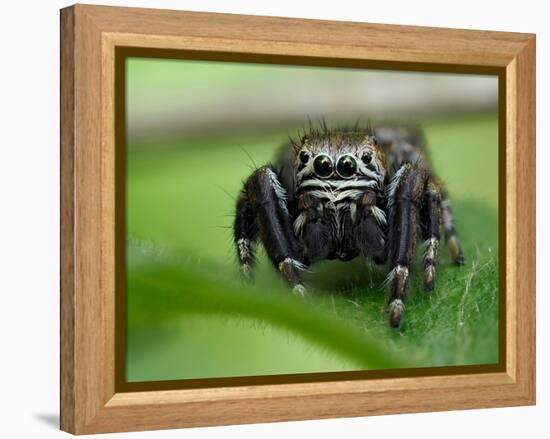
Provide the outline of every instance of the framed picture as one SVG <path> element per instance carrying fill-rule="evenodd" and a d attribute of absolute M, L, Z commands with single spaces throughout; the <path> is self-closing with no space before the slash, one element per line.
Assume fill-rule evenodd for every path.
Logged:
<path fill-rule="evenodd" d="M 61 429 L 76 434 L 535 404 L 535 36 L 526 34 L 78 5 L 61 10 Z"/>

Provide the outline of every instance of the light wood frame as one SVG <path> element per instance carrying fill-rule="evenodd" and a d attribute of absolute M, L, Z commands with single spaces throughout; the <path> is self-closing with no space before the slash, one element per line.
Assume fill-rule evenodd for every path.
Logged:
<path fill-rule="evenodd" d="M 528 34 L 385 25 L 80 5 L 61 10 L 61 429 L 76 434 L 322 418 L 535 404 L 535 35 Z M 476 71 L 483 67 L 499 73 L 505 97 L 505 125 L 500 128 L 500 136 L 505 138 L 506 168 L 498 175 L 505 187 L 505 238 L 506 260 L 505 367 L 502 372 L 404 378 L 381 378 L 347 381 L 297 383 L 136 392 L 117 392 L 115 384 L 115 101 L 115 49 L 120 46 L 219 52 L 229 54 L 233 52 L 367 61 L 374 67 L 388 63 L 403 69 Z"/>

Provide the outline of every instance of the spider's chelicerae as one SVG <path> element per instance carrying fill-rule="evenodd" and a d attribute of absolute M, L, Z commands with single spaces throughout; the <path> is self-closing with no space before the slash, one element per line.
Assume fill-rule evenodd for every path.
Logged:
<path fill-rule="evenodd" d="M 277 163 L 256 169 L 246 180 L 237 200 L 234 237 L 238 257 L 243 275 L 250 279 L 255 259 L 255 242 L 260 240 L 275 267 L 298 294 L 305 294 L 300 272 L 313 263 L 326 259 L 350 260 L 360 255 L 379 264 L 388 264 L 390 326 L 399 327 L 404 312 L 409 274 L 414 257 L 417 238 L 425 241 L 424 266 L 424 288 L 427 293 L 433 291 L 441 224 L 453 260 L 457 264 L 464 264 L 464 257 L 455 233 L 450 202 L 440 183 L 429 167 L 424 151 L 424 142 L 420 129 L 408 127 L 358 127 L 331 129 L 323 122 L 319 128 L 312 127 L 298 140 L 292 140 L 283 149 Z"/>

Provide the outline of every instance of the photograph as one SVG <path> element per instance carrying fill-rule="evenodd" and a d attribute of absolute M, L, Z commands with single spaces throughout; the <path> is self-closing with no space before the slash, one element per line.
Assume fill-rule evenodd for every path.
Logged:
<path fill-rule="evenodd" d="M 182 10 L 75 5 L 60 10 L 60 159 L 59 163 L 60 303 L 60 429 L 73 434 L 92 434 L 525 406 L 536 402 L 536 35 L 515 30 L 476 30 L 477 25 L 455 28 L 406 23 L 370 22 L 368 17 L 327 16 L 323 19 Z"/>
<path fill-rule="evenodd" d="M 433 72 L 129 56 L 124 59 L 124 173 L 125 381 L 129 383 L 367 371 L 426 369 L 426 376 L 441 366 L 497 365 L 499 356 L 499 254 L 499 214 L 504 215 L 499 194 L 499 114 L 499 76 L 492 74 Z"/>

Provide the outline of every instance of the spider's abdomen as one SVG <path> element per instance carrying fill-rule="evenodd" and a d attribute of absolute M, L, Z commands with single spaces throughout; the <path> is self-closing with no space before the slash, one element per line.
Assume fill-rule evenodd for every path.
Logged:
<path fill-rule="evenodd" d="M 425 141 L 422 133 L 418 128 L 410 126 L 406 127 L 380 126 L 375 129 L 375 133 L 378 143 L 382 150 L 388 162 L 390 177 L 401 168 L 404 163 L 415 163 L 423 166 L 427 166 L 425 150 L 424 149 Z"/>

